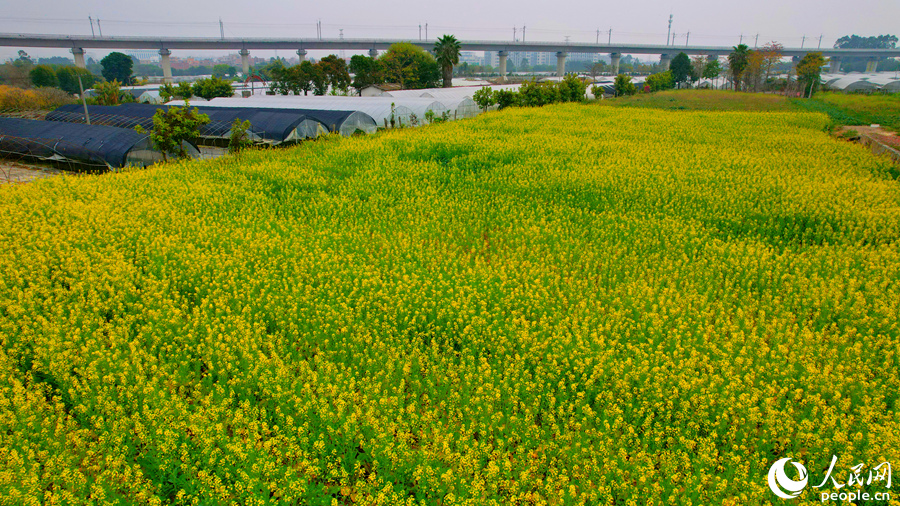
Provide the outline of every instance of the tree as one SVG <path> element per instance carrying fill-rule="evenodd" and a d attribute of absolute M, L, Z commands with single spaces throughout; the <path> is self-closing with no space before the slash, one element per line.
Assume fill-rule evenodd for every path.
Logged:
<path fill-rule="evenodd" d="M 473 101 L 484 111 L 497 103 L 495 92 L 490 87 L 484 86 L 473 94 Z"/>
<path fill-rule="evenodd" d="M 301 84 L 301 66 L 285 67 L 278 61 L 278 65 L 274 65 L 268 70 L 269 76 L 269 89 L 273 92 L 277 94 L 287 95 L 291 93 L 298 95 L 302 89 Z"/>
<path fill-rule="evenodd" d="M 760 53 L 762 61 L 763 74 L 764 83 L 767 85 L 773 69 L 783 59 L 783 45 L 773 41 L 761 47 L 758 51 Z"/>
<path fill-rule="evenodd" d="M 99 105 L 117 105 L 120 103 L 121 95 L 121 83 L 117 80 L 110 81 L 98 84 L 95 88 L 95 92 L 97 99 Z"/>
<path fill-rule="evenodd" d="M 763 60 L 762 53 L 756 50 L 752 50 L 748 53 L 747 64 L 742 75 L 743 88 L 746 90 L 758 91 L 763 72 Z"/>
<path fill-rule="evenodd" d="M 361 91 L 366 87 L 383 83 L 383 74 L 380 62 L 373 58 L 362 55 L 355 55 L 350 58 L 349 71 L 354 75 L 352 83 L 352 87 L 361 95 Z"/>
<path fill-rule="evenodd" d="M 218 97 L 230 97 L 235 94 L 230 82 L 213 76 L 209 78 L 205 79 L 201 79 L 195 82 L 192 88 L 193 95 L 209 100 Z"/>
<path fill-rule="evenodd" d="M 673 78 L 676 85 L 687 81 L 691 78 L 692 74 L 691 60 L 686 53 L 681 52 L 673 58 L 670 64 L 670 70 Z"/>
<path fill-rule="evenodd" d="M 30 65 L 33 65 L 34 63 L 33 59 L 23 50 L 18 50 L 17 54 L 18 56 L 17 60 L 15 61 L 26 63 Z"/>
<path fill-rule="evenodd" d="M 616 78 L 614 84 L 615 96 L 621 96 L 634 95 L 637 91 L 634 84 L 631 81 L 631 77 L 624 74 L 619 74 Z"/>
<path fill-rule="evenodd" d="M 895 35 L 884 35 L 865 37 L 860 36 L 855 35 L 844 36 L 838 39 L 834 44 L 834 48 L 845 49 L 891 49 L 895 48 L 899 38 Z M 841 60 L 841 70 L 845 72 L 861 72 L 865 70 L 867 58 L 863 57 L 843 57 Z M 883 64 L 892 61 L 886 58 L 879 59 L 879 68 Z"/>
<path fill-rule="evenodd" d="M 599 75 L 607 71 L 607 64 L 601 61 L 596 61 L 598 62 L 593 63 L 589 71 L 589 73 L 593 80 Z"/>
<path fill-rule="evenodd" d="M 298 88 L 304 92 L 304 95 L 308 95 L 309 92 L 313 90 L 313 79 L 317 77 L 317 67 L 309 61 L 305 60 L 299 64 L 293 72 L 296 72 L 296 81 Z"/>
<path fill-rule="evenodd" d="M 402 89 L 418 89 L 435 87 L 440 77 L 440 68 L 433 56 L 411 43 L 402 42 L 393 44 L 380 58 L 384 71 L 385 81 L 399 84 Z"/>
<path fill-rule="evenodd" d="M 698 81 L 703 75 L 703 73 L 707 64 L 707 60 L 705 56 L 697 55 L 691 59 L 691 81 L 694 82 Z"/>
<path fill-rule="evenodd" d="M 448 88 L 452 87 L 452 83 L 453 67 L 459 63 L 461 46 L 458 40 L 452 35 L 445 34 L 435 42 L 433 53 L 434 53 L 437 63 L 441 66 L 443 77 L 443 87 Z"/>
<path fill-rule="evenodd" d="M 320 67 L 328 86 L 335 90 L 347 91 L 351 83 L 351 79 L 347 67 L 346 62 L 341 58 L 333 54 L 324 57 L 315 64 Z"/>
<path fill-rule="evenodd" d="M 58 80 L 55 72 L 49 65 L 36 65 L 29 73 L 32 83 L 36 87 L 56 87 L 58 84 Z"/>
<path fill-rule="evenodd" d="M 319 96 L 323 96 L 327 93 L 328 83 L 327 77 L 323 69 L 323 67 L 318 64 L 313 64 L 303 69 L 309 79 L 309 85 L 311 85 L 314 95 Z"/>
<path fill-rule="evenodd" d="M 703 72 L 702 77 L 706 79 L 717 80 L 722 70 L 721 65 L 717 57 L 717 59 L 709 61 L 706 65 Z"/>
<path fill-rule="evenodd" d="M 6 84 L 21 88 L 27 88 L 31 86 L 31 81 L 30 72 L 34 66 L 29 61 L 15 60 L 7 63 L 0 65 L 0 83 Z"/>
<path fill-rule="evenodd" d="M 81 76 L 81 83 L 84 90 L 90 89 L 94 85 L 95 79 L 94 75 L 85 69 L 71 66 L 57 68 L 56 75 L 60 88 L 71 94 L 81 94 L 78 77 Z"/>
<path fill-rule="evenodd" d="M 112 52 L 102 59 L 100 63 L 102 67 L 102 76 L 108 81 L 112 81 L 116 80 L 125 85 L 131 84 L 133 61 L 131 57 L 119 52 Z"/>
<path fill-rule="evenodd" d="M 220 78 L 224 78 L 228 76 L 233 76 L 237 74 L 237 70 L 233 66 L 226 64 L 218 64 L 213 67 L 212 72 L 212 76 Z"/>
<path fill-rule="evenodd" d="M 196 143 L 200 135 L 200 128 L 210 122 L 210 118 L 204 114 L 200 114 L 196 108 L 191 108 L 189 103 L 186 99 L 184 107 L 171 106 L 158 109 L 153 117 L 153 128 L 150 134 L 151 140 L 156 148 L 163 153 L 164 160 L 168 161 L 168 154 L 173 154 L 180 158 L 187 158 L 188 154 L 185 148 L 185 143 Z M 147 133 L 138 125 L 135 129 L 139 132 Z"/>
<path fill-rule="evenodd" d="M 733 79 L 735 91 L 740 90 L 741 77 L 749 62 L 749 46 L 742 44 L 733 47 L 733 51 L 728 55 L 728 60 Z"/>
<path fill-rule="evenodd" d="M 241 151 L 252 146 L 253 142 L 250 136 L 249 132 L 251 125 L 250 121 L 248 120 L 242 122 L 239 118 L 235 118 L 230 131 L 228 150 L 229 154 L 240 154 Z"/>
<path fill-rule="evenodd" d="M 798 80 L 804 84 L 804 90 L 808 90 L 807 96 L 811 98 L 815 85 L 819 83 L 821 74 L 821 69 L 826 64 L 821 52 L 815 52 L 813 53 L 808 53 L 802 58 L 797 67 Z"/>

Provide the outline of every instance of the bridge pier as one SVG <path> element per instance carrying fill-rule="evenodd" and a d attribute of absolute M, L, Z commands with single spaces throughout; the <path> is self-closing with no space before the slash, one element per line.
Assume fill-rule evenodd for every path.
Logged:
<path fill-rule="evenodd" d="M 507 69 L 507 59 L 509 54 L 508 51 L 499 51 L 499 70 L 500 76 L 502 81 L 506 81 Z"/>
<path fill-rule="evenodd" d="M 621 53 L 611 53 L 611 59 L 612 75 L 618 75 L 619 71 L 621 57 Z"/>
<path fill-rule="evenodd" d="M 831 57 L 829 60 L 829 73 L 835 74 L 840 72 L 841 64 L 841 57 Z"/>
<path fill-rule="evenodd" d="M 874 73 L 876 72 L 877 64 L 877 58 L 873 57 L 869 57 L 866 64 L 866 73 Z"/>
<path fill-rule="evenodd" d="M 297 54 L 299 59 L 299 63 L 306 61 L 307 51 L 303 49 L 301 49 L 296 51 Z"/>
<path fill-rule="evenodd" d="M 84 56 L 84 52 L 83 48 L 76 47 L 71 49 L 71 51 L 73 54 L 76 67 L 82 68 L 86 68 Z"/>
<path fill-rule="evenodd" d="M 373 58 L 374 59 L 378 57 L 378 50 L 373 48 L 368 51 L 369 57 Z"/>
<path fill-rule="evenodd" d="M 170 59 L 171 51 L 167 49 L 162 49 L 158 51 L 161 58 L 161 66 L 163 71 L 164 77 L 163 82 L 167 84 L 173 83 L 172 71 L 171 68 Z"/>
<path fill-rule="evenodd" d="M 556 53 L 557 59 L 557 76 L 562 77 L 565 75 L 565 63 L 567 55 L 567 52 L 561 51 Z"/>
<path fill-rule="evenodd" d="M 661 54 L 660 64 L 662 69 L 661 71 L 663 72 L 668 71 L 670 66 L 672 57 L 668 54 Z"/>
<path fill-rule="evenodd" d="M 793 56 L 791 62 L 791 69 L 789 74 L 789 78 L 792 75 L 796 77 L 798 75 L 797 72 L 797 68 L 802 58 L 798 56 Z"/>
<path fill-rule="evenodd" d="M 241 57 L 242 67 L 243 74 L 246 79 L 250 74 L 249 50 L 244 49 L 240 49 L 239 53 Z"/>

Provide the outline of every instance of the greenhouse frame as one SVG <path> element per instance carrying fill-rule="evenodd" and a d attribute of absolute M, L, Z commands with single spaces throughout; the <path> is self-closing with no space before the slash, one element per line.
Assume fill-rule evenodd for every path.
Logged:
<path fill-rule="evenodd" d="M 163 160 L 163 153 L 154 148 L 148 135 L 139 133 L 134 130 L 101 125 L 91 125 L 0 117 L 0 151 L 7 155 L 14 155 L 47 161 L 70 163 L 97 168 L 109 169 L 130 166 L 148 166 Z M 191 158 L 197 158 L 200 154 L 196 146 L 185 142 L 183 146 Z"/>

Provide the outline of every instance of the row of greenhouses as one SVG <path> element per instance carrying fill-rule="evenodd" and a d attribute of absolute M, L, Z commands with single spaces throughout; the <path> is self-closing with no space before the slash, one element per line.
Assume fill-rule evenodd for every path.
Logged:
<path fill-rule="evenodd" d="M 214 145 L 228 143 L 235 121 L 250 121 L 249 136 L 254 142 L 273 146 L 294 143 L 329 133 L 335 133 L 345 136 L 375 133 L 377 129 L 416 126 L 439 120 L 451 120 L 474 116 L 480 112 L 470 96 L 446 97 L 441 100 L 425 97 L 264 96 L 242 98 L 219 98 L 192 104 L 199 112 L 208 116 L 210 121 L 200 129 L 200 143 Z M 138 133 L 137 129 L 150 132 L 154 127 L 153 119 L 157 112 L 184 103 L 180 101 L 164 105 L 141 103 L 127 103 L 115 106 L 71 104 L 62 106 L 47 114 L 42 121 L 0 118 L 0 151 L 6 156 L 18 156 L 47 161 L 77 164 L 90 168 L 107 169 L 129 166 L 147 166 L 162 160 L 166 155 L 155 150 L 146 133 Z M 184 147 L 189 156 L 200 156 L 197 146 L 190 145 Z"/>
<path fill-rule="evenodd" d="M 838 74 L 823 74 L 821 77 L 822 84 L 828 89 L 839 91 L 852 92 L 882 92 L 895 93 L 900 92 L 900 74 L 896 73 L 885 73 L 860 73 Z"/>
<path fill-rule="evenodd" d="M 281 95 L 258 95 L 245 98 L 218 98 L 202 103 L 203 107 L 249 107 L 269 109 L 310 109 L 344 111 L 358 111 L 370 116 L 380 128 L 391 128 L 405 126 L 416 126 L 426 124 L 435 119 L 457 120 L 476 116 L 481 111 L 470 96 L 443 98 L 439 100 L 434 98 L 419 96 L 389 97 L 385 96 L 375 97 Z"/>

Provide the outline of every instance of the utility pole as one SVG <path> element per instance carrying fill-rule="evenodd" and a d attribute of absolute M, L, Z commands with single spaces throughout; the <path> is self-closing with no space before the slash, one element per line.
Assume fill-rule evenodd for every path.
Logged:
<path fill-rule="evenodd" d="M 667 42 L 666 46 L 670 45 L 671 25 L 672 27 L 673 16 L 674 15 L 670 14 L 668 23 Z"/>
<path fill-rule="evenodd" d="M 427 42 L 428 38 L 428 24 L 426 21 L 425 28 L 425 39 Z"/>
<path fill-rule="evenodd" d="M 743 34 L 741 34 L 740 37 L 739 45 L 742 44 Z"/>
<path fill-rule="evenodd" d="M 598 27 L 597 32 L 597 37 L 596 44 L 599 44 L 599 39 L 600 31 Z"/>
<path fill-rule="evenodd" d="M 91 27 L 92 34 L 92 38 L 94 38 L 96 37 L 94 31 L 93 21 L 91 16 L 89 16 L 89 19 Z"/>
<path fill-rule="evenodd" d="M 821 47 L 821 43 L 823 38 L 823 34 L 820 34 L 819 42 L 817 48 L 818 49 L 822 48 Z"/>
<path fill-rule="evenodd" d="M 609 35 L 608 44 L 611 44 L 611 38 L 612 28 L 610 27 L 609 31 Z"/>
<path fill-rule="evenodd" d="M 422 26 L 423 25 L 419 24 L 419 39 L 421 42 L 422 38 Z"/>
<path fill-rule="evenodd" d="M 87 106 L 86 103 L 82 81 L 81 74 L 78 72 L 78 76 L 80 95 L 83 104 L 86 124 L 89 125 L 91 124 Z"/>
<path fill-rule="evenodd" d="M 685 47 L 688 47 L 689 45 L 689 40 L 690 32 L 688 31 L 686 35 L 686 38 Z"/>
<path fill-rule="evenodd" d="M 219 19 L 220 29 L 220 38 L 223 39 L 224 39 L 224 28 L 223 23 L 221 18 Z"/>
<path fill-rule="evenodd" d="M 805 37 L 806 39 L 805 34 L 802 39 L 801 46 L 801 50 L 804 46 L 805 42 Z"/>
<path fill-rule="evenodd" d="M 513 29 L 513 42 L 516 42 L 517 40 L 516 36 L 517 32 L 517 27 L 514 26 Z"/>
<path fill-rule="evenodd" d="M 759 34 L 756 34 L 754 46 L 754 48 L 755 50 L 758 46 L 758 42 Z"/>
<path fill-rule="evenodd" d="M 100 19 L 98 17 L 97 24 L 97 25 L 100 37 L 102 38 L 103 37 L 102 32 L 102 28 L 100 23 Z"/>
<path fill-rule="evenodd" d="M 522 30 L 522 42 L 525 42 L 525 31 L 526 27 L 527 26 L 523 25 Z"/>

